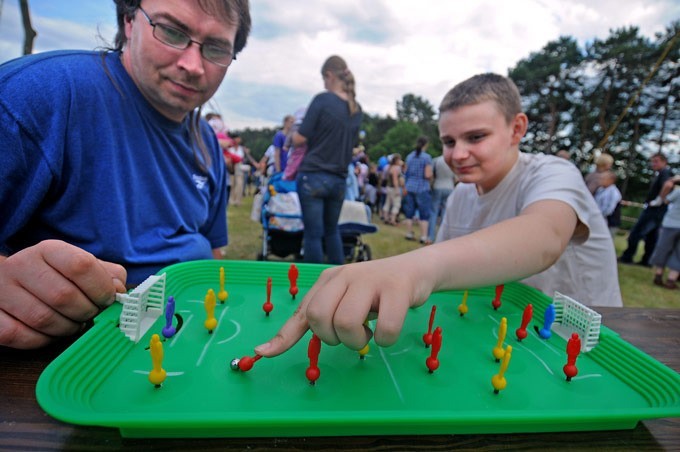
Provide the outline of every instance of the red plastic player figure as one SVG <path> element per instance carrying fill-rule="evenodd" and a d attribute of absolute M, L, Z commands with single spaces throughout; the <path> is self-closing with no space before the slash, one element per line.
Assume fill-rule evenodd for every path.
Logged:
<path fill-rule="evenodd" d="M 274 306 L 271 302 L 272 279 L 270 276 L 267 281 L 267 297 L 266 301 L 263 305 L 263 309 L 267 317 L 270 313 L 273 310 Z"/>
<path fill-rule="evenodd" d="M 309 381 L 311 385 L 314 385 L 316 380 L 320 377 L 320 370 L 318 367 L 318 357 L 320 353 L 321 343 L 319 337 L 314 334 L 310 340 L 308 348 L 308 356 L 310 361 L 310 365 L 306 371 L 306 377 Z"/>
<path fill-rule="evenodd" d="M 574 332 L 571 337 L 568 341 L 566 349 L 568 358 L 567 363 L 563 368 L 567 381 L 572 381 L 570 380 L 578 374 L 578 370 L 575 364 L 578 356 L 581 350 L 581 341 L 578 334 Z"/>
<path fill-rule="evenodd" d="M 288 278 L 290 283 L 290 287 L 289 291 L 294 301 L 298 292 L 298 288 L 296 284 L 299 272 L 295 264 L 291 264 L 288 273 Z"/>
<path fill-rule="evenodd" d="M 255 362 L 262 358 L 262 356 L 260 355 L 256 355 L 253 357 L 246 356 L 240 359 L 238 363 L 238 366 L 241 371 L 246 372 L 250 370 L 253 366 Z"/>
<path fill-rule="evenodd" d="M 494 310 L 497 310 L 501 305 L 501 296 L 504 289 L 504 285 L 500 284 L 502 285 L 497 285 L 495 289 L 495 297 L 492 303 Z"/>
<path fill-rule="evenodd" d="M 519 341 L 521 341 L 526 338 L 528 334 L 526 329 L 530 322 L 532 318 L 533 314 L 533 308 L 532 304 L 528 304 L 525 308 L 523 313 L 521 325 L 516 331 L 516 335 Z"/>
<path fill-rule="evenodd" d="M 436 358 L 441 348 L 442 340 L 442 331 L 441 327 L 437 327 L 434 331 L 432 338 L 432 348 L 431 355 L 426 360 L 426 364 L 429 370 L 429 373 L 433 373 L 439 366 L 439 360 Z"/>
<path fill-rule="evenodd" d="M 425 343 L 425 347 L 428 348 L 432 344 L 433 338 L 432 330 L 436 309 L 436 305 L 433 305 L 431 309 L 427 333 L 423 335 L 423 342 Z"/>

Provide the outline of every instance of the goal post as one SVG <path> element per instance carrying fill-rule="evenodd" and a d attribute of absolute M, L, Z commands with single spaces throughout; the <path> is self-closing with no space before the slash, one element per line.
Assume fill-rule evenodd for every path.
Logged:
<path fill-rule="evenodd" d="M 150 276 L 132 291 L 126 294 L 116 294 L 116 300 L 124 305 L 120 315 L 119 322 L 119 327 L 122 332 L 135 343 L 139 341 L 150 328 L 158 317 L 162 315 L 164 309 L 165 289 L 165 272 L 161 275 L 154 275 Z"/>
<path fill-rule="evenodd" d="M 601 315 L 595 311 L 572 298 L 558 292 L 554 292 L 553 303 L 555 307 L 555 321 L 552 328 L 558 335 L 568 341 L 574 331 L 578 333 L 581 340 L 581 352 L 587 352 L 594 348 L 598 343 L 601 326 Z"/>

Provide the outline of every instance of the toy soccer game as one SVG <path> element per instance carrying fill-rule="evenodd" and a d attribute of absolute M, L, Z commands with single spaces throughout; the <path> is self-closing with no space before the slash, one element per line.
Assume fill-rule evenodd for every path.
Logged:
<path fill-rule="evenodd" d="M 280 262 L 228 261 L 213 260 L 177 264 L 160 271 L 99 315 L 94 326 L 43 371 L 36 388 L 38 401 L 48 414 L 66 422 L 119 428 L 124 437 L 242 437 L 502 433 L 628 429 L 645 419 L 680 416 L 680 375 L 621 339 L 596 312 L 558 293 L 552 298 L 519 283 L 470 290 L 435 292 L 423 306 L 409 310 L 399 342 L 385 349 L 371 342 L 361 351 L 323 344 L 310 330 L 290 351 L 271 359 L 255 355 L 253 348 L 273 337 L 326 266 Z"/>

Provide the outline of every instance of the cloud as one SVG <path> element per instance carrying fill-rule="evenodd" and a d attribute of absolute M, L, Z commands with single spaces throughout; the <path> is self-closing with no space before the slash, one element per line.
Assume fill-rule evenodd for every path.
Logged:
<path fill-rule="evenodd" d="M 501 2 L 492 0 L 460 1 L 423 0 L 319 0 L 299 5 L 295 2 L 275 0 L 257 0 L 250 3 L 254 26 L 248 45 L 229 69 L 226 79 L 207 108 L 220 111 L 231 128 L 277 126 L 286 114 L 309 102 L 314 95 L 324 89 L 319 70 L 327 56 L 337 53 L 346 59 L 357 80 L 357 97 L 366 112 L 394 116 L 396 103 L 404 94 L 413 93 L 426 99 L 436 106 L 445 92 L 456 83 L 476 73 L 489 71 L 505 73 L 520 60 L 561 36 L 573 36 L 582 46 L 596 38 L 607 38 L 611 29 L 637 25 L 643 35 L 653 38 L 655 33 L 662 32 L 672 19 L 680 17 L 680 2 L 673 0 L 519 0 Z M 39 33 L 35 51 L 63 48 L 94 48 L 103 44 L 97 37 L 97 31 L 109 41 L 115 34 L 115 14 L 112 2 L 34 0 L 30 3 L 35 26 Z M 20 55 L 23 35 L 16 3 L 4 1 L 0 24 L 0 62 Z"/>
<path fill-rule="evenodd" d="M 622 0 L 600 0 L 596 2 L 579 0 L 568 2 L 554 1 L 550 0 L 549 8 L 554 12 L 558 26 L 574 37 L 582 44 L 595 37 L 604 38 L 608 35 L 610 30 L 630 26 L 637 26 L 642 34 L 651 38 L 658 32 L 663 32 L 665 26 L 669 24 L 672 20 L 680 18 L 680 3 L 676 0 Z"/>
<path fill-rule="evenodd" d="M 531 49 L 541 48 L 552 36 L 558 36 L 558 28 L 546 7 L 533 8 L 533 13 L 552 20 L 535 20 L 540 25 L 525 27 L 527 9 L 536 2 L 519 1 L 511 6 L 490 1 L 462 5 L 458 2 L 437 2 L 437 8 L 425 8 L 420 1 L 371 2 L 369 8 L 362 2 L 338 2 L 324 1 L 294 13 L 282 2 L 272 2 L 266 5 L 265 22 L 269 31 L 262 38 L 255 27 L 249 44 L 238 64 L 228 76 L 255 85 L 280 84 L 283 77 L 296 94 L 307 93 L 309 99 L 322 88 L 319 70 L 325 58 L 332 54 L 339 54 L 347 60 L 357 79 L 357 96 L 365 111 L 376 114 L 395 116 L 395 104 L 406 92 L 420 95 L 436 105 L 444 93 L 454 84 L 478 72 L 494 71 L 503 73 Z M 359 39 L 357 31 L 372 26 L 377 30 L 370 39 Z M 293 105 L 272 105 L 278 119 L 282 109 L 292 109 Z M 221 103 L 228 95 L 221 90 L 217 97 Z M 303 21 L 304 16 L 315 20 Z"/>
<path fill-rule="evenodd" d="M 49 3 L 45 8 L 40 1 L 31 3 L 31 19 L 33 28 L 37 31 L 37 36 L 34 41 L 34 53 L 60 49 L 94 49 L 112 42 L 115 32 L 115 10 L 112 3 L 106 2 L 106 8 L 99 2 L 83 2 L 78 7 L 78 13 L 58 2 Z M 0 63 L 21 56 L 23 49 L 24 32 L 17 2 L 3 1 L 2 6 L 2 15 L 0 19 Z M 71 17 L 65 12 L 70 11 Z"/>
<path fill-rule="evenodd" d="M 680 16 L 680 5 L 673 1 L 600 0 L 596 1 L 527 0 L 458 2 L 389 0 L 367 2 L 325 0 L 300 8 L 292 8 L 288 2 L 266 1 L 253 3 L 255 27 L 250 41 L 239 64 L 228 76 L 253 86 L 270 87 L 284 84 L 293 90 L 296 99 L 286 103 L 284 97 L 270 107 L 277 121 L 281 114 L 294 108 L 301 94 L 307 93 L 309 99 L 322 88 L 319 71 L 324 59 L 331 54 L 339 54 L 345 58 L 356 76 L 358 99 L 369 113 L 395 115 L 395 103 L 407 92 L 422 96 L 436 106 L 445 92 L 456 83 L 476 73 L 490 71 L 504 73 L 519 60 L 540 49 L 548 42 L 565 35 L 574 36 L 582 45 L 595 38 L 606 38 L 611 29 L 638 24 L 642 33 L 650 37 L 663 30 L 668 18 Z M 226 100 L 227 94 L 220 90 L 217 101 Z M 257 20 L 262 20 L 264 31 L 259 33 Z"/>

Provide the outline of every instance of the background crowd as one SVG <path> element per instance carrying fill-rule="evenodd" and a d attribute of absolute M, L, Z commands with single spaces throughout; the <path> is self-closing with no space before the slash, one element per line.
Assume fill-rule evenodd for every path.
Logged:
<path fill-rule="evenodd" d="M 403 156 L 397 152 L 380 156 L 376 161 L 372 161 L 362 145 L 360 132 L 354 139 L 346 176 L 345 200 L 360 201 L 369 206 L 377 221 L 392 226 L 402 226 L 405 231 L 404 239 L 418 241 L 424 246 L 436 241 L 437 231 L 446 210 L 446 202 L 458 180 L 442 155 L 433 156 L 428 151 L 429 138 L 421 135 L 412 145 L 412 150 Z M 620 263 L 654 267 L 653 284 L 669 289 L 676 289 L 680 266 L 680 220 L 678 216 L 677 187 L 680 176 L 674 177 L 665 154 L 657 153 L 649 157 L 649 166 L 653 174 L 641 213 L 627 237 L 628 246 L 619 259 Z M 608 225 L 612 238 L 627 231 L 621 231 L 623 205 L 629 204 L 622 197 L 612 155 L 602 151 L 593 161 L 592 170 L 584 175 L 584 181 Z M 285 115 L 281 129 L 277 131 L 268 150 L 260 161 L 254 162 L 247 147 L 245 153 L 253 164 L 247 166 L 246 185 L 240 187 L 244 194 L 263 190 L 269 177 L 277 172 L 286 170 L 286 157 L 276 159 L 275 155 L 287 155 L 301 150 L 292 148 L 292 124 L 302 124 L 305 108 L 292 115 Z M 304 155 L 303 149 L 294 165 L 287 167 L 292 180 Z M 644 253 L 639 262 L 632 260 L 638 249 L 640 242 L 644 242 Z M 554 156 L 571 161 L 571 152 L 561 149 Z M 225 148 L 225 162 L 230 165 L 233 142 Z M 282 134 L 289 138 L 281 148 L 276 148 L 275 143 Z M 284 161 L 282 169 L 276 166 L 279 161 Z M 316 262 L 326 262 L 317 258 Z"/>

